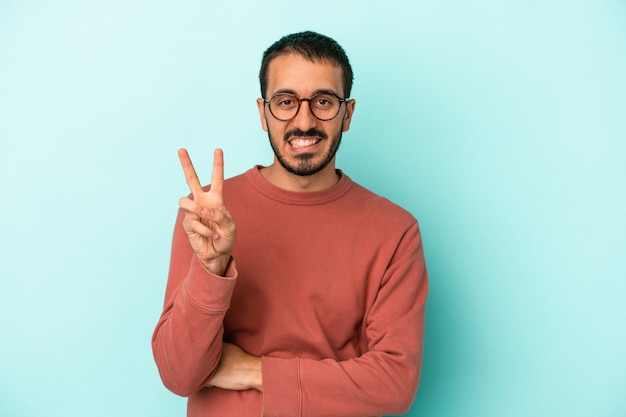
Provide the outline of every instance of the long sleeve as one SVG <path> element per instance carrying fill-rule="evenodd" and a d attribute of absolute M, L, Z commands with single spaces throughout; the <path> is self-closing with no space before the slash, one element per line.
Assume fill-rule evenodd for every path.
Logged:
<path fill-rule="evenodd" d="M 265 417 L 285 417 L 364 416 L 405 413 L 410 407 L 419 383 L 423 346 L 425 305 L 427 292 L 427 276 L 419 228 L 416 222 L 406 233 L 400 242 L 382 280 L 374 303 L 364 320 L 368 351 L 359 357 L 347 360 L 263 357 L 263 371 L 264 387 L 263 400 Z"/>
<path fill-rule="evenodd" d="M 152 343 L 154 357 L 164 385 L 173 392 L 182 396 L 192 395 L 203 387 L 218 364 L 221 355 L 224 317 L 229 307 L 237 275 L 236 268 L 232 260 L 225 277 L 219 277 L 208 272 L 197 259 L 192 249 L 182 226 L 183 212 L 179 211 L 174 231 L 170 267 L 163 311 L 153 334 Z"/>

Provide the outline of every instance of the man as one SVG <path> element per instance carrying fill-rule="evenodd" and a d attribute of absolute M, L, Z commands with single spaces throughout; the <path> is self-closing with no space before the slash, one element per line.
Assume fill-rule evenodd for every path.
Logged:
<path fill-rule="evenodd" d="M 352 182 L 346 174 L 335 168 L 335 156 L 343 133 L 349 129 L 356 103 L 349 98 L 353 74 L 344 50 L 331 38 L 310 31 L 286 36 L 265 51 L 260 72 L 262 98 L 257 100 L 262 127 L 267 132 L 276 157 L 269 167 L 258 166 L 224 182 L 222 150 L 215 151 L 211 186 L 202 188 L 186 150 L 178 152 L 192 197 L 181 199 L 173 240 L 171 260 L 164 309 L 153 336 L 153 352 L 164 384 L 175 393 L 188 397 L 188 416 L 317 416 L 369 416 L 406 413 L 417 390 L 421 365 L 427 278 L 418 223 L 408 212 Z"/>

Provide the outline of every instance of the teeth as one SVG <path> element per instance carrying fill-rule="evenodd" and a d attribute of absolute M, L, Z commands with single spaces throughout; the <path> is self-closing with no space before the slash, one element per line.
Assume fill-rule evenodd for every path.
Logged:
<path fill-rule="evenodd" d="M 319 140 L 315 138 L 308 139 L 304 139 L 303 138 L 299 139 L 294 139 L 290 141 L 291 146 L 295 148 L 301 148 L 311 146 L 317 143 Z"/>

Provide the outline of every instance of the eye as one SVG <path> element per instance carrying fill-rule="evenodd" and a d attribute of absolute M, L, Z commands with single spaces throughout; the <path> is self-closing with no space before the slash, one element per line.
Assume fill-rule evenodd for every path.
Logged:
<path fill-rule="evenodd" d="M 296 106 L 297 104 L 297 100 L 294 96 L 290 95 L 281 95 L 274 97 L 272 100 L 276 107 L 285 108 L 291 108 Z"/>
<path fill-rule="evenodd" d="M 333 97 L 332 96 L 322 95 L 324 96 L 320 96 L 316 97 L 314 102 L 315 106 L 319 107 L 320 108 L 332 107 L 333 106 L 335 101 Z"/>

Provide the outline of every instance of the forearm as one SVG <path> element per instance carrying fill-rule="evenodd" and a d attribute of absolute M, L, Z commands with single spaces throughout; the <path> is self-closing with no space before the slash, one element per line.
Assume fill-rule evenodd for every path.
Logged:
<path fill-rule="evenodd" d="M 418 386 L 421 367 L 421 350 L 411 358 L 383 352 L 369 352 L 358 358 L 345 361 L 337 361 L 330 359 L 317 360 L 302 358 L 289 359 L 268 357 L 262 357 L 264 407 L 268 415 L 277 417 L 298 415 L 304 417 L 317 417 L 381 415 L 397 415 L 405 413 L 411 405 Z"/>
<path fill-rule="evenodd" d="M 262 365 L 261 358 L 247 353 L 237 346 L 229 343 L 224 343 L 221 356 L 218 367 L 212 376 L 207 386 L 212 387 L 216 387 L 229 390 L 243 390 L 254 389 L 261 392 L 263 391 L 262 371 Z"/>
<path fill-rule="evenodd" d="M 223 324 L 224 315 L 228 309 L 235 281 L 236 273 L 233 264 L 226 273 L 231 278 L 222 278 L 207 273 L 197 260 L 192 260 L 188 275 L 174 293 L 166 306 L 153 335 L 153 351 L 156 363 L 165 386 L 176 394 L 188 396 L 204 386 L 210 376 L 215 370 L 219 362 L 222 346 Z"/>

